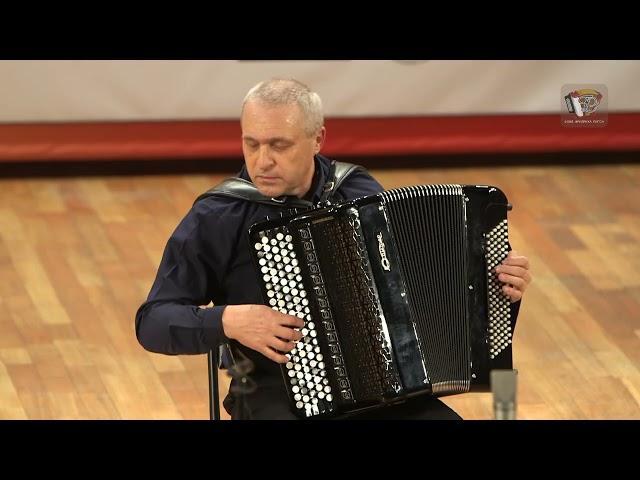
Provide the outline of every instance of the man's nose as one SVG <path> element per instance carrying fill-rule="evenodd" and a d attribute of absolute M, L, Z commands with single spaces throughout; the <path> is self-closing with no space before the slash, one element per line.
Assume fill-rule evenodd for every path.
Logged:
<path fill-rule="evenodd" d="M 258 154 L 258 162 L 261 168 L 264 169 L 271 167 L 274 163 L 269 145 L 264 145 L 260 147 Z"/>

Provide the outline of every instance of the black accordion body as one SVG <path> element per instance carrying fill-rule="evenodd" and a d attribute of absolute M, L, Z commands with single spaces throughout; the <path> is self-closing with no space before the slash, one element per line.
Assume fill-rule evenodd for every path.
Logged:
<path fill-rule="evenodd" d="M 512 336 L 515 320 L 510 315 L 510 301 L 502 292 L 494 268 L 508 255 L 507 199 L 499 189 L 489 186 L 447 185 L 442 184 L 400 188 L 255 224 L 249 231 L 252 254 L 259 272 L 265 303 L 276 310 L 304 319 L 303 338 L 287 356 L 289 361 L 281 367 L 293 411 L 300 417 L 332 416 L 399 402 L 409 397 L 424 394 L 442 396 L 474 391 L 489 391 L 490 370 L 512 368 Z"/>

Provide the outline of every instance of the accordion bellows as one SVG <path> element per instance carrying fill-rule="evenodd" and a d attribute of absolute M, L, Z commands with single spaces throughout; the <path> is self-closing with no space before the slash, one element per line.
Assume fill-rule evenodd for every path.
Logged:
<path fill-rule="evenodd" d="M 422 185 L 397 189 L 255 224 L 249 231 L 253 257 L 260 276 L 264 302 L 275 310 L 304 319 L 303 338 L 287 356 L 289 361 L 281 367 L 293 411 L 301 417 L 324 417 L 384 406 L 421 394 L 442 396 L 474 391 L 490 391 L 490 370 L 512 368 L 512 336 L 515 319 L 510 318 L 509 298 L 503 294 L 494 269 L 508 254 L 507 198 L 497 187 L 461 185 Z"/>

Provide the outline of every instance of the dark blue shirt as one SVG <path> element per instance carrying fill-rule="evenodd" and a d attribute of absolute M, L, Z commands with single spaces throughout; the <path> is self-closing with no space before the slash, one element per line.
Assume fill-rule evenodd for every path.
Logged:
<path fill-rule="evenodd" d="M 280 216 L 281 208 L 213 195 L 195 203 L 168 240 L 156 277 L 147 300 L 136 313 L 136 335 L 141 345 L 149 351 L 166 354 L 201 354 L 228 340 L 224 334 L 221 318 L 226 305 L 251 304 L 263 304 L 258 277 L 251 260 L 248 233 L 250 226 L 268 216 Z M 383 190 L 382 186 L 365 171 L 355 171 L 348 176 L 336 193 L 336 199 L 350 199 L 378 193 Z M 255 365 L 253 377 L 256 381 L 265 376 L 281 378 L 279 365 L 257 352 L 232 341 L 233 346 L 240 349 Z M 329 174 L 330 161 L 319 155 L 315 157 L 315 173 L 311 188 L 305 198 L 316 204 L 319 200 Z M 246 180 L 250 180 L 245 168 L 238 175 Z M 214 308 L 202 308 L 211 302 Z"/>

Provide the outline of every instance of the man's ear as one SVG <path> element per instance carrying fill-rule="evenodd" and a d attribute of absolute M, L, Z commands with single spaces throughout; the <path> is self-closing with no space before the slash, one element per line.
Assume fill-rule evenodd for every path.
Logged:
<path fill-rule="evenodd" d="M 314 154 L 318 154 L 322 148 L 326 138 L 326 128 L 323 126 L 318 132 L 316 135 L 315 140 L 315 149 Z"/>

